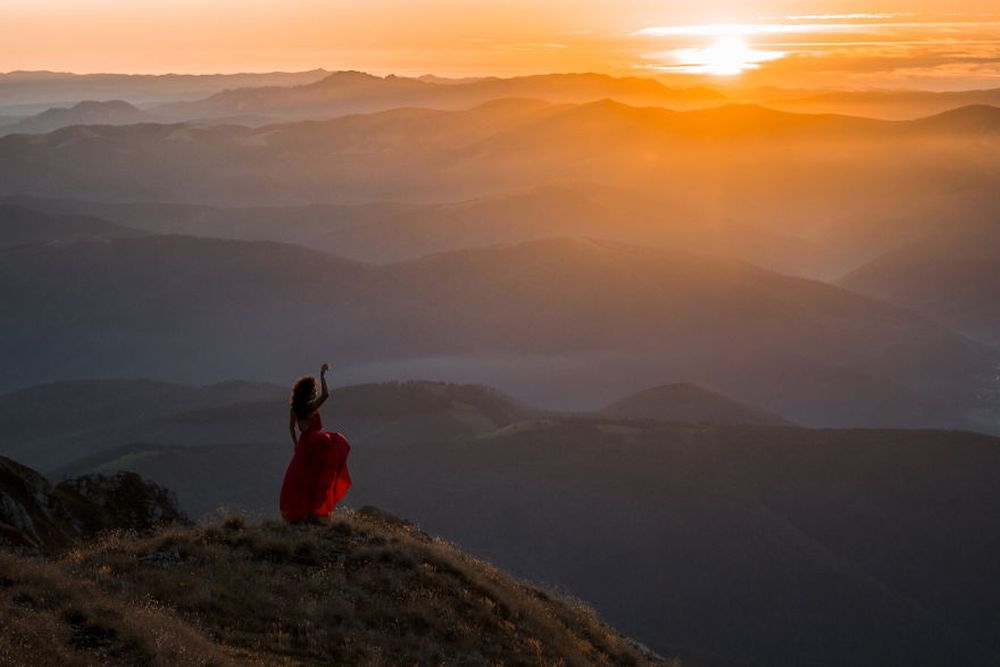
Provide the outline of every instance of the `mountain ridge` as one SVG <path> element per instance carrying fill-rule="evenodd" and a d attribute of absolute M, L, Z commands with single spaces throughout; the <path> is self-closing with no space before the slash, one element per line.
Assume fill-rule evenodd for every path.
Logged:
<path fill-rule="evenodd" d="M 70 213 L 46 213 L 14 203 L 0 201 L 0 250 L 6 248 L 39 243 L 68 243 L 96 239 L 136 237 L 146 235 L 142 231 L 97 217 Z"/>
<path fill-rule="evenodd" d="M 622 398 L 600 410 L 599 414 L 613 417 L 701 423 L 760 425 L 773 426 L 795 426 L 792 422 L 749 405 L 736 401 L 692 383 L 679 382 L 649 388 Z"/>
<path fill-rule="evenodd" d="M 947 400 L 946 415 L 979 389 L 977 373 L 987 366 L 990 351 L 904 310 L 815 281 L 784 276 L 739 261 L 613 242 L 552 239 L 487 249 L 457 251 L 390 265 L 366 265 L 295 246 L 169 236 L 5 249 L 1 273 L 11 311 L 22 331 L 46 329 L 62 377 L 37 377 L 37 369 L 19 366 L 15 332 L 8 331 L 8 387 L 68 376 L 169 374 L 164 378 L 189 381 L 232 375 L 236 368 L 255 368 L 255 378 L 279 377 L 280 369 L 307 365 L 312 329 L 330 330 L 325 349 L 360 374 L 369 363 L 387 373 L 427 358 L 466 360 L 467 371 L 438 378 L 497 384 L 490 359 L 503 359 L 507 378 L 523 357 L 523 373 L 541 373 L 530 359 L 559 350 L 562 358 L 605 352 L 607 361 L 598 366 L 592 357 L 588 372 L 600 385 L 556 386 L 546 393 L 588 390 L 588 403 L 630 377 L 628 388 L 667 377 L 687 376 L 801 423 L 817 423 L 788 402 L 815 401 L 813 409 L 853 394 L 856 406 L 843 414 L 871 411 L 862 424 L 897 425 L 901 413 L 934 414 L 920 394 Z M 44 318 L 22 294 L 65 294 L 68 284 L 77 296 L 71 308 L 51 309 Z M 119 322 L 114 339 L 129 342 L 131 354 L 121 359 L 100 329 L 102 317 Z M 289 355 L 258 360 L 261 338 L 283 341 Z M 515 377 L 519 399 L 539 402 L 525 387 L 543 387 L 535 375 Z M 758 368 L 774 381 L 741 386 L 738 369 Z M 574 372 L 574 364 L 545 370 L 546 382 L 560 382 Z M 155 332 L 168 322 L 171 330 L 188 332 L 185 345 Z M 725 341 L 733 326 L 744 331 L 739 347 Z M 830 364 L 831 379 L 818 382 L 818 364 Z M 785 393 L 761 401 L 750 398 L 781 387 Z M 157 302 L 149 304 L 140 288 L 157 290 Z M 789 381 L 798 376 L 805 385 L 789 392 Z M 867 400 L 856 381 L 872 384 Z M 773 328 L 783 331 L 781 345 L 774 340 Z M 160 371 L 144 362 L 163 359 Z M 640 362 L 641 352 L 658 358 Z M 419 373 L 419 363 L 402 375 Z M 845 373 L 863 373 L 853 381 Z"/>
<path fill-rule="evenodd" d="M 20 133 L 43 134 L 68 126 L 105 125 L 124 125 L 155 121 L 156 117 L 123 100 L 100 101 L 86 100 L 67 108 L 61 107 L 52 107 L 38 114 L 22 119 L 15 123 L 6 125 L 0 125 L 0 134 Z"/>
<path fill-rule="evenodd" d="M 551 102 L 576 102 L 613 96 L 636 102 L 659 102 L 687 107 L 715 103 L 726 98 L 721 93 L 707 88 L 671 88 L 653 79 L 590 73 L 567 73 L 480 79 L 443 84 L 423 79 L 390 75 L 381 77 L 358 71 L 339 71 L 312 83 L 290 88 L 251 88 L 228 90 L 200 101 L 160 107 L 157 111 L 178 117 L 208 117 L 235 113 L 282 114 L 287 118 L 317 117 L 382 111 L 402 107 L 423 107 L 449 109 L 470 108 L 498 98 L 520 97 L 544 99 Z"/>
<path fill-rule="evenodd" d="M 704 210 L 712 184 L 707 175 L 732 179 L 731 193 L 768 201 L 760 189 L 771 183 L 743 165 L 751 149 L 774 179 L 790 179 L 804 186 L 788 195 L 805 206 L 839 188 L 851 188 L 861 200 L 899 198 L 899 183 L 926 183 L 926 196 L 952 193 L 954 187 L 989 186 L 988 169 L 942 172 L 941 162 L 953 159 L 990 165 L 995 156 L 988 150 L 993 131 L 975 130 L 956 122 L 884 121 L 849 117 L 794 115 L 753 106 L 680 112 L 610 103 L 537 105 L 521 103 L 515 106 L 491 104 L 461 111 L 406 108 L 320 120 L 279 123 L 257 127 L 184 123 L 70 127 L 44 135 L 7 135 L 0 138 L 0 195 L 245 206 L 388 201 L 423 203 L 461 200 L 566 181 L 602 182 L 609 186 L 646 190 L 670 174 L 674 199 L 688 207 Z M 822 157 L 805 170 L 790 163 L 788 153 L 773 146 L 775 138 L 794 140 L 798 155 Z M 787 218 L 787 207 L 772 211 L 768 205 L 757 216 Z M 828 149 L 833 138 L 844 143 L 836 153 Z M 196 170 L 194 165 L 215 165 L 216 170 Z M 927 142 L 927 138 L 955 138 L 948 142 Z M 383 174 L 376 182 L 362 175 L 371 173 Z"/>

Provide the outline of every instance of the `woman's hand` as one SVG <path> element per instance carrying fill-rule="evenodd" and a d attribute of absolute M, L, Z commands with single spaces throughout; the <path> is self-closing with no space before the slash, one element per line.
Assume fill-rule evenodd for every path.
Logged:
<path fill-rule="evenodd" d="M 321 375 L 325 374 L 330 368 L 329 364 L 327 363 L 323 363 L 321 369 Z"/>

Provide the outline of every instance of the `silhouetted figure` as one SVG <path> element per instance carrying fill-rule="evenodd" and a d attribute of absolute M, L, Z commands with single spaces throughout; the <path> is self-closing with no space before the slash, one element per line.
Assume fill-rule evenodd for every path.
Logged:
<path fill-rule="evenodd" d="M 351 484 L 346 460 L 351 446 L 341 434 L 323 431 L 321 418 L 318 409 L 329 396 L 325 375 L 330 365 L 323 363 L 320 377 L 322 393 L 317 397 L 315 376 L 303 376 L 295 382 L 290 399 L 289 428 L 295 451 L 284 478 L 280 496 L 280 510 L 284 519 L 290 522 L 315 521 L 328 515 L 339 500 L 343 498 Z M 296 438 L 296 427 L 300 434 Z"/>

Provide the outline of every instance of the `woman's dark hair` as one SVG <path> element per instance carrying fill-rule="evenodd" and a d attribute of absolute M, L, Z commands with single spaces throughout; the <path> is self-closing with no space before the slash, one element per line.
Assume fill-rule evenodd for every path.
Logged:
<path fill-rule="evenodd" d="M 310 413 L 309 404 L 312 400 L 316 391 L 316 379 L 312 376 L 302 376 L 294 383 L 289 401 L 290 406 L 297 418 L 302 419 L 306 418 Z"/>

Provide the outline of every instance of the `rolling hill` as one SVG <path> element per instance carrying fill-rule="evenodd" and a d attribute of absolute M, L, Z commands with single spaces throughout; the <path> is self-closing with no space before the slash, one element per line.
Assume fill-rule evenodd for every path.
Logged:
<path fill-rule="evenodd" d="M 957 107 L 976 105 L 1000 106 L 1000 88 L 993 89 L 937 92 L 916 90 L 877 91 L 846 91 L 832 92 L 815 95 L 797 96 L 769 99 L 763 102 L 766 106 L 787 111 L 813 113 L 836 113 L 881 118 L 891 120 L 910 120 L 951 110 Z"/>
<path fill-rule="evenodd" d="M 386 202 L 350 205 L 326 204 L 277 207 L 221 207 L 147 203 L 110 203 L 11 197 L 0 200 L 19 206 L 49 212 L 91 215 L 149 232 L 245 240 L 291 243 L 361 261 L 383 263 L 415 259 L 431 253 L 577 235 L 740 258 L 781 273 L 811 276 L 830 272 L 837 263 L 831 262 L 824 247 L 732 219 L 716 219 L 682 209 L 647 192 L 589 184 L 567 183 L 537 187 L 524 191 L 444 204 L 405 204 Z"/>
<path fill-rule="evenodd" d="M 702 387 L 688 383 L 677 383 L 651 388 L 623 398 L 604 408 L 600 413 L 612 417 L 628 419 L 724 424 L 737 424 L 770 426 L 793 425 L 782 418 L 720 395 Z"/>
<path fill-rule="evenodd" d="M 440 82 L 435 80 L 393 76 L 381 77 L 355 71 L 339 71 L 312 83 L 289 87 L 240 88 L 221 92 L 203 100 L 166 105 L 156 110 L 177 120 L 206 119 L 244 114 L 255 114 L 289 120 L 316 119 L 410 107 L 452 110 L 465 109 L 499 99 L 510 98 L 537 99 L 557 103 L 582 103 L 611 98 L 630 104 L 690 109 L 725 103 L 725 96 L 707 88 L 670 88 L 652 79 L 635 77 L 619 78 L 593 73 L 559 74 Z"/>
<path fill-rule="evenodd" d="M 817 282 L 785 277 L 731 260 L 583 239 L 552 239 L 511 246 L 439 254 L 408 262 L 380 266 L 357 263 L 287 245 L 156 236 L 58 245 L 32 245 L 4 250 L 0 274 L 4 302 L 2 344 L 6 388 L 79 377 L 152 377 L 196 383 L 234 375 L 287 382 L 288 368 L 310 368 L 318 356 L 329 357 L 341 370 L 343 383 L 433 375 L 444 380 L 493 384 L 530 403 L 556 408 L 587 408 L 675 376 L 705 384 L 804 424 L 964 425 L 973 413 L 979 428 L 991 428 L 977 397 L 991 377 L 993 352 L 905 312 Z"/>
<path fill-rule="evenodd" d="M 244 382 L 228 382 L 199 387 L 141 380 L 97 380 L 52 383 L 0 395 L 0 451 L 59 478 L 102 465 L 110 458 L 130 455 L 151 445 L 187 447 L 230 444 L 240 447 L 266 447 L 279 459 L 287 455 L 287 387 Z M 371 384 L 334 388 L 325 412 L 330 419 L 352 433 L 362 444 L 386 439 L 401 443 L 469 437 L 530 418 L 539 413 L 488 387 L 415 381 L 404 383 Z"/>
<path fill-rule="evenodd" d="M 949 229 L 930 234 L 886 253 L 847 275 L 839 283 L 846 288 L 895 303 L 921 313 L 971 337 L 995 345 L 1000 344 L 1000 293 L 996 290 L 994 277 L 1000 258 L 1000 230 L 979 226 L 962 230 L 963 224 L 955 223 Z"/>
<path fill-rule="evenodd" d="M 155 121 L 156 117 L 122 100 L 96 101 L 81 101 L 70 108 L 54 107 L 9 125 L 0 125 L 0 135 L 12 133 L 42 134 L 73 125 L 123 125 Z"/>
<path fill-rule="evenodd" d="M 145 233 L 121 225 L 88 215 L 48 213 L 10 203 L 0 202 L 0 249 L 29 244 L 69 243 L 88 240 L 136 237 Z"/>
<path fill-rule="evenodd" d="M 187 386 L 148 380 L 114 380 L 71 381 L 39 385 L 0 395 L 0 451 L 17 460 L 47 472 L 100 450 L 134 442 L 184 443 L 191 444 L 218 443 L 211 425 L 197 420 L 196 415 L 200 412 L 242 403 L 256 404 L 269 401 L 281 406 L 287 397 L 286 388 L 262 383 L 228 382 L 201 387 Z M 233 437 L 245 442 L 272 442 L 277 431 L 265 428 L 255 434 L 256 423 L 249 423 L 238 431 L 230 431 Z M 196 427 L 186 429 L 181 439 L 170 438 L 170 425 L 173 418 Z"/>
<path fill-rule="evenodd" d="M 0 137 L 0 194 L 13 202 L 54 211 L 89 214 L 148 230 L 254 240 L 290 241 L 364 261 L 395 262 L 428 253 L 571 234 L 734 256 L 783 272 L 829 280 L 959 219 L 994 219 L 1000 207 L 992 174 L 998 169 L 995 129 L 1000 112 L 994 107 L 967 108 L 923 120 L 900 122 L 782 113 L 755 107 L 735 106 L 680 113 L 658 108 L 638 108 L 607 101 L 578 105 L 502 99 L 465 111 L 406 109 L 257 128 L 196 124 L 68 127 L 46 135 Z M 37 199 L 101 200 L 104 204 L 43 203 Z"/>
<path fill-rule="evenodd" d="M 251 86 L 300 85 L 325 78 L 330 73 L 322 70 L 314 70 L 305 72 L 190 75 L 184 74 L 151 75 L 103 74 L 77 74 L 66 72 L 38 71 L 17 71 L 0 73 L 0 109 L 15 109 L 27 115 L 43 112 L 54 105 L 71 105 L 83 100 L 128 100 L 132 103 L 141 106 L 186 100 L 194 100 L 232 88 Z"/>
<path fill-rule="evenodd" d="M 687 112 L 632 107 L 609 101 L 560 106 L 531 100 L 499 100 L 465 111 L 401 109 L 316 122 L 289 123 L 255 128 L 180 124 L 66 128 L 40 137 L 0 136 L 0 194 L 63 198 L 244 206 L 385 201 L 436 202 L 456 201 L 556 183 L 579 181 L 656 192 L 687 210 L 715 219 L 730 217 L 747 222 L 767 222 L 792 236 L 828 221 L 832 209 L 844 215 L 878 206 L 915 206 L 899 192 L 919 192 L 918 201 L 932 200 L 962 188 L 988 187 L 997 152 L 991 149 L 997 133 L 971 133 L 963 113 L 931 122 L 893 122 L 843 117 L 782 113 L 757 107 L 735 106 Z M 1000 115 L 995 107 L 981 113 Z"/>

